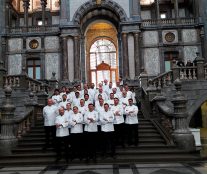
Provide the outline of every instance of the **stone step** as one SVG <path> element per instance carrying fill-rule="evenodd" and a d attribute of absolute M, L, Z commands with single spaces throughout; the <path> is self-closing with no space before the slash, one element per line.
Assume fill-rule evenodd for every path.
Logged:
<path fill-rule="evenodd" d="M 124 163 L 128 163 L 130 160 L 130 163 L 137 162 L 158 162 L 156 161 L 163 162 L 176 162 L 195 161 L 199 161 L 202 159 L 196 154 L 180 154 L 182 155 L 176 154 L 148 154 L 150 155 L 142 154 L 138 155 L 140 156 L 132 155 L 117 155 L 116 159 L 114 159 L 110 157 L 108 157 L 104 159 L 100 157 L 98 157 L 96 164 L 109 164 Z M 0 165 L 3 166 L 30 166 L 34 166 L 54 164 L 55 158 L 56 157 L 51 156 L 47 157 L 41 156 L 41 159 L 39 155 L 35 158 L 27 157 L 21 158 L 17 158 L 13 156 L 8 157 L 10 158 L 4 159 L 0 159 Z M 85 164 L 85 160 L 81 161 L 79 159 L 75 159 L 71 162 L 68 163 L 71 164 Z M 62 165 L 65 164 L 64 158 L 58 163 Z M 90 164 L 94 164 L 91 160 Z"/>

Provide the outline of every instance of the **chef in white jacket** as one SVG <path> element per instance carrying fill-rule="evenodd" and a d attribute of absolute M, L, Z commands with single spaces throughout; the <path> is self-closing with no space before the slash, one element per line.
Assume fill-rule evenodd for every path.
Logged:
<path fill-rule="evenodd" d="M 104 110 L 100 115 L 101 129 L 103 133 L 103 137 L 102 137 L 104 145 L 104 147 L 102 153 L 103 157 L 108 152 L 110 153 L 111 157 L 115 157 L 115 152 L 114 135 L 114 116 L 113 112 L 109 110 L 109 105 L 110 104 L 106 103 L 104 105 Z"/>
<path fill-rule="evenodd" d="M 126 146 L 124 144 L 124 138 L 125 132 L 124 127 L 125 123 L 124 125 L 123 109 L 122 105 L 119 103 L 119 99 L 118 98 L 114 98 L 114 104 L 115 105 L 111 106 L 111 111 L 113 112 L 114 116 L 114 121 L 115 137 L 115 141 L 116 145 L 122 145 L 122 147 Z"/>
<path fill-rule="evenodd" d="M 64 112 L 65 112 L 63 108 L 61 107 L 59 110 L 59 114 L 56 118 L 55 120 L 56 128 L 56 145 L 57 143 L 56 150 L 57 154 L 56 158 L 56 162 L 57 162 L 61 159 L 61 155 L 62 149 L 61 150 L 62 144 L 61 146 L 62 142 L 64 145 L 64 149 L 63 153 L 65 157 L 66 162 L 68 162 L 68 148 L 69 132 L 68 128 L 69 122 L 68 117 L 66 116 Z"/>
<path fill-rule="evenodd" d="M 98 113 L 94 110 L 94 106 L 91 102 L 88 106 L 88 110 L 86 113 L 85 111 L 84 120 L 85 125 L 84 130 L 86 132 L 85 137 L 86 135 L 85 140 L 88 154 L 87 155 L 87 160 L 92 159 L 95 161 L 96 160 L 96 156 L 97 140 L 98 129 L 97 125 L 98 119 Z"/>
<path fill-rule="evenodd" d="M 43 148 L 43 150 L 47 150 L 45 149 L 49 148 L 50 142 L 52 146 L 55 147 L 56 128 L 55 123 L 56 116 L 58 115 L 58 109 L 54 104 L 53 106 L 53 101 L 52 99 L 48 99 L 47 104 L 48 105 L 43 108 L 44 130 L 45 130 L 45 144 Z"/>
<path fill-rule="evenodd" d="M 83 149 L 82 147 L 84 142 L 83 141 L 83 117 L 82 113 L 80 113 L 77 106 L 74 106 L 73 109 L 73 113 L 70 118 L 69 123 L 71 126 L 70 138 L 71 146 L 71 150 L 72 154 L 71 159 L 78 158 L 76 157 L 82 158 L 83 153 Z"/>
<path fill-rule="evenodd" d="M 133 104 L 133 99 L 131 98 L 128 100 L 129 104 L 130 105 L 126 106 L 125 110 L 126 118 L 125 122 L 126 126 L 126 130 L 128 131 L 128 143 L 129 145 L 133 145 L 137 146 L 138 144 L 138 114 L 137 116 L 138 112 L 138 107 Z"/>

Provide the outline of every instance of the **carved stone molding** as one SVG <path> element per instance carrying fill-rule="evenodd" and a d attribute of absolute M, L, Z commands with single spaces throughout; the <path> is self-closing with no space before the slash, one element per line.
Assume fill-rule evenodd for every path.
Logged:
<path fill-rule="evenodd" d="M 110 11 L 114 12 L 119 18 L 121 22 L 127 21 L 127 16 L 124 10 L 120 5 L 115 2 L 111 0 L 102 0 L 100 4 L 97 4 L 96 0 L 91 0 L 85 3 L 81 6 L 79 8 L 74 15 L 73 20 L 75 23 L 80 24 L 81 20 L 87 13 L 92 11 L 98 8 L 102 8 L 107 9 Z"/>

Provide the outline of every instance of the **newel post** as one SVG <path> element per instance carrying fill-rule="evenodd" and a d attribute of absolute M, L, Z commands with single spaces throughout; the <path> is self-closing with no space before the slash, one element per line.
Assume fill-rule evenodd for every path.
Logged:
<path fill-rule="evenodd" d="M 173 98 L 172 101 L 172 102 L 174 106 L 174 112 L 173 116 L 175 119 L 175 129 L 172 135 L 174 139 L 175 142 L 180 149 L 183 149 L 189 152 L 195 151 L 195 142 L 194 137 L 189 128 L 187 119 L 188 115 L 187 113 L 186 106 L 187 100 L 185 96 L 181 94 L 181 86 L 182 88 L 181 81 L 178 79 L 176 79 L 174 83 L 176 89 L 176 93 Z"/>
<path fill-rule="evenodd" d="M 11 152 L 12 148 L 16 145 L 17 141 L 15 127 L 15 123 L 14 112 L 16 108 L 13 103 L 11 98 L 12 90 L 10 86 L 7 86 L 4 92 L 5 92 L 5 97 L 6 97 L 2 107 L 1 120 L 1 127 L 0 146 L 0 155 L 4 156 L 5 155 L 9 155 L 13 152 Z"/>

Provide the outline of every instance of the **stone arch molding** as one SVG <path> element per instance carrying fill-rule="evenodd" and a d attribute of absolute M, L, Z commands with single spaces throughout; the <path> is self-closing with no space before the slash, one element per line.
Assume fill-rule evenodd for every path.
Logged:
<path fill-rule="evenodd" d="M 78 8 L 75 13 L 73 17 L 73 21 L 78 24 L 82 23 L 81 22 L 81 19 L 88 13 L 93 10 L 97 8 L 103 8 L 108 9 L 114 12 L 119 18 L 121 22 L 127 21 L 127 16 L 123 8 L 117 3 L 112 0 L 102 0 L 100 4 L 95 3 L 98 1 L 94 0 L 89 0 Z"/>
<path fill-rule="evenodd" d="M 190 107 L 189 109 L 187 106 L 189 117 L 188 118 L 188 122 L 189 124 L 191 120 L 195 113 L 204 102 L 207 101 L 207 92 L 203 93 L 202 92 L 202 96 L 201 94 L 198 99 L 193 102 L 191 106 Z"/>

